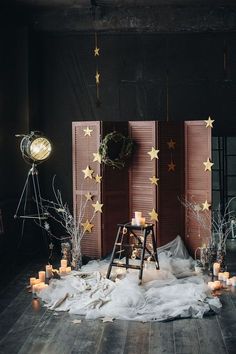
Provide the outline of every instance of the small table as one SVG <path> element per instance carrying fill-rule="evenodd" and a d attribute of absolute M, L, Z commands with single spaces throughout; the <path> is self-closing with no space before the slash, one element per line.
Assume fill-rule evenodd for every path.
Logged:
<path fill-rule="evenodd" d="M 140 283 L 142 282 L 143 268 L 145 256 L 145 251 L 147 251 L 149 255 L 153 257 L 155 261 L 156 269 L 159 269 L 159 263 L 158 259 L 156 242 L 154 232 L 154 225 L 150 223 L 141 226 L 133 225 L 130 223 L 117 224 L 118 229 L 117 234 L 112 253 L 110 262 L 108 268 L 106 277 L 109 278 L 113 266 L 126 268 L 126 270 L 129 268 L 139 270 L 139 277 Z M 134 265 L 129 263 L 130 258 L 134 248 L 137 249 L 141 249 L 140 265 Z M 126 256 L 125 257 L 125 263 L 114 261 L 115 257 L 119 252 L 119 258 Z M 150 234 L 151 239 L 151 243 L 152 253 L 147 247 L 147 238 Z M 134 245 L 129 241 L 132 236 L 138 243 Z M 137 231 L 141 231 L 141 235 L 137 235 Z"/>

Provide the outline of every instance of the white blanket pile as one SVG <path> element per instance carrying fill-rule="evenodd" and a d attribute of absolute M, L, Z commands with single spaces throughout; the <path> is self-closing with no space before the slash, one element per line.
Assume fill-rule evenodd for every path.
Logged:
<path fill-rule="evenodd" d="M 56 279 L 51 280 L 49 287 L 39 293 L 39 294 L 45 305 L 50 309 L 58 311 L 67 311 L 74 314 L 84 315 L 88 319 L 93 319 L 101 317 L 109 317 L 120 319 L 143 321 L 160 321 L 183 317 L 188 317 L 201 318 L 205 314 L 211 310 L 218 312 L 221 306 L 219 299 L 211 296 L 206 284 L 202 275 L 197 275 L 192 271 L 193 261 L 184 251 L 184 246 L 179 247 L 182 243 L 181 239 L 178 237 L 164 248 L 158 250 L 161 270 L 156 270 L 154 264 L 148 264 L 143 273 L 143 281 L 142 285 L 138 285 L 138 271 L 134 270 L 127 270 L 113 267 L 111 277 L 115 281 L 107 279 L 105 276 L 109 260 L 101 261 L 92 261 L 82 268 L 81 272 L 73 272 L 69 275 L 64 276 L 60 280 Z M 181 249 L 181 259 L 176 254 L 176 249 Z"/>

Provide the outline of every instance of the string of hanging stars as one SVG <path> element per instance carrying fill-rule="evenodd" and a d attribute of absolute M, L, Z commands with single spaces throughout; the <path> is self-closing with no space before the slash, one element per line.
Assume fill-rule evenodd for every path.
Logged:
<path fill-rule="evenodd" d="M 100 82 L 101 76 L 99 68 L 99 61 L 100 53 L 100 49 L 98 45 L 98 40 L 97 33 L 95 30 L 94 39 L 94 48 L 95 66 L 96 70 L 95 74 L 96 92 L 96 105 L 98 108 L 101 104 L 100 97 Z"/>

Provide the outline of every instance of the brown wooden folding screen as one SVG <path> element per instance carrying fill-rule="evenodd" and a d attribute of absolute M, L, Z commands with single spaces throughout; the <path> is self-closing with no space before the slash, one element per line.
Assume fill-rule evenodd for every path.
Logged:
<path fill-rule="evenodd" d="M 116 233 L 117 223 L 130 221 L 135 211 L 141 211 L 146 220 L 150 221 L 150 213 L 154 208 L 158 215 L 159 221 L 155 225 L 158 247 L 172 240 L 179 234 L 183 239 L 189 250 L 193 254 L 196 247 L 201 246 L 207 239 L 210 234 L 210 225 L 208 230 L 200 230 L 194 219 L 189 219 L 189 215 L 178 200 L 185 197 L 189 199 L 193 198 L 197 203 L 201 204 L 206 200 L 211 204 L 211 173 L 204 171 L 203 162 L 211 157 L 211 130 L 205 126 L 204 121 L 172 122 L 140 121 L 120 122 L 101 122 L 87 121 L 87 122 L 73 122 L 73 192 L 74 214 L 78 216 L 80 203 L 84 193 L 90 191 L 94 196 L 93 202 L 97 200 L 103 204 L 103 213 L 97 213 L 92 222 L 94 226 L 91 233 L 86 233 L 82 245 L 83 254 L 92 257 L 97 258 L 107 255 L 112 249 Z M 93 153 L 97 152 L 102 138 L 108 133 L 115 130 L 121 132 L 125 135 L 129 134 L 135 143 L 135 149 L 129 164 L 122 170 L 113 169 L 93 161 Z M 85 179 L 82 170 L 89 166 L 95 173 L 102 176 L 102 180 L 100 184 L 89 179 Z M 148 153 L 153 147 L 160 150 L 158 159 L 151 159 Z M 149 179 L 153 176 L 159 178 L 158 185 L 152 184 Z M 87 126 L 92 129 L 91 136 L 85 136 L 84 130 Z M 90 217 L 93 210 L 90 208 L 85 217 Z M 175 165 L 174 169 L 168 169 L 171 162 Z M 175 144 L 168 144 L 171 140 Z"/>
<path fill-rule="evenodd" d="M 211 171 L 205 171 L 205 167 L 203 163 L 207 161 L 208 158 L 211 159 L 211 129 L 206 127 L 205 121 L 185 121 L 185 193 L 186 199 L 192 203 L 202 207 L 202 203 L 206 201 L 210 204 L 212 203 L 212 182 Z M 190 210 L 186 209 L 185 232 L 185 243 L 189 250 L 193 252 L 196 248 L 208 243 L 211 231 L 211 211 L 201 211 L 200 213 L 208 214 L 209 228 L 202 228 L 191 215 Z"/>

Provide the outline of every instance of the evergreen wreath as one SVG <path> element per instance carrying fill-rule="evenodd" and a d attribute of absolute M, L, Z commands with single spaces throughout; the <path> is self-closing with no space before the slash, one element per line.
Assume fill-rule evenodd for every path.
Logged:
<path fill-rule="evenodd" d="M 105 136 L 100 145 L 99 150 L 102 160 L 103 163 L 114 168 L 119 168 L 119 169 L 123 168 L 125 164 L 125 160 L 130 156 L 133 150 L 133 140 L 128 137 L 126 137 L 122 134 L 118 132 L 114 131 Z"/>

